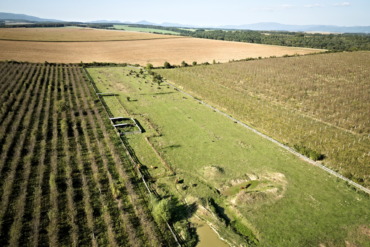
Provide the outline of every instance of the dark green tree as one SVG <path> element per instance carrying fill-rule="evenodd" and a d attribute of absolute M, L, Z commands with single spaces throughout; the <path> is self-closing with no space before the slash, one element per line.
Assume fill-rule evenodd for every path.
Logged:
<path fill-rule="evenodd" d="M 171 65 L 169 62 L 165 61 L 164 64 L 164 68 L 168 69 L 173 67 Z"/>
<path fill-rule="evenodd" d="M 160 75 L 155 73 L 153 76 L 153 81 L 158 84 L 159 87 L 160 85 L 160 83 L 163 82 L 163 77 Z"/>
<path fill-rule="evenodd" d="M 146 69 L 149 70 L 153 69 L 155 67 L 150 63 L 149 62 L 146 66 Z"/>
<path fill-rule="evenodd" d="M 188 67 L 188 64 L 184 61 L 182 61 L 181 64 L 182 67 Z"/>

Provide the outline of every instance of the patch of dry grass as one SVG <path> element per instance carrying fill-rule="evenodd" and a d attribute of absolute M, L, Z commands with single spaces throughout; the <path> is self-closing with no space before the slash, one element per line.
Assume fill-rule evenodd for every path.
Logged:
<path fill-rule="evenodd" d="M 211 179 L 217 178 L 223 175 L 224 173 L 224 171 L 222 167 L 214 166 L 206 166 L 208 167 L 204 167 L 203 172 L 204 172 L 204 176 L 208 178 L 212 178 Z"/>
<path fill-rule="evenodd" d="M 287 185 L 287 181 L 285 175 L 281 173 L 275 172 L 269 172 L 271 173 L 258 174 L 260 175 L 252 174 L 246 174 L 247 179 L 234 179 L 229 182 L 230 185 L 225 185 L 221 190 L 223 194 L 229 197 L 229 201 L 236 206 L 243 207 L 245 206 L 250 207 L 260 206 L 264 204 L 273 202 L 283 197 L 286 190 Z"/>

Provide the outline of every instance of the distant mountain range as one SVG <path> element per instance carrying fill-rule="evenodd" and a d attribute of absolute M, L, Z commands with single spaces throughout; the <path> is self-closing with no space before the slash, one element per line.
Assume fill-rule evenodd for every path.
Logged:
<path fill-rule="evenodd" d="M 234 25 L 224 26 L 221 28 L 230 29 L 243 29 L 254 30 L 277 31 L 286 31 L 299 32 L 297 31 L 304 32 L 320 32 L 343 33 L 370 33 L 370 26 L 345 26 L 323 25 L 289 25 L 277 23 L 269 22 L 259 23 L 244 25 Z"/>
<path fill-rule="evenodd" d="M 146 21 L 145 20 L 137 22 L 123 22 L 116 20 L 98 20 L 96 21 L 92 21 L 87 23 L 120 23 L 131 24 L 152 25 L 156 25 L 168 27 L 176 27 L 199 28 L 206 28 L 229 29 L 248 30 L 271 31 L 279 31 L 302 32 L 319 32 L 342 33 L 370 33 L 370 26 L 345 26 L 323 25 L 290 25 L 271 22 L 255 23 L 256 24 L 236 25 L 214 26 L 213 27 L 188 25 L 174 23 L 167 23 L 167 22 L 159 24 Z M 65 21 L 50 19 L 45 19 L 37 17 L 21 14 L 17 14 L 0 12 L 0 20 L 4 21 L 21 22 L 63 22 Z"/>
<path fill-rule="evenodd" d="M 0 20 L 6 21 L 21 22 L 21 21 L 24 22 L 63 22 L 63 21 L 51 19 L 45 19 L 37 17 L 22 14 L 18 14 L 10 13 L 0 12 Z"/>

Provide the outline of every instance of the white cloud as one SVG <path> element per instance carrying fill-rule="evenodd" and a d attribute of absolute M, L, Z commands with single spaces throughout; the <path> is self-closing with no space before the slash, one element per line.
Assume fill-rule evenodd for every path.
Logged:
<path fill-rule="evenodd" d="M 348 2 L 340 2 L 342 3 L 337 3 L 333 4 L 333 6 L 342 7 L 350 6 L 351 4 Z"/>
<path fill-rule="evenodd" d="M 314 4 L 312 4 L 304 5 L 305 8 L 315 8 L 324 7 L 324 5 L 316 3 Z"/>
<path fill-rule="evenodd" d="M 293 8 L 297 7 L 295 5 L 287 4 L 281 4 L 283 5 L 268 6 L 260 8 L 253 8 L 254 11 L 263 11 L 272 12 L 284 10 Z"/>
<path fill-rule="evenodd" d="M 288 4 L 284 4 L 280 6 L 282 9 L 287 9 L 295 7 L 296 6 Z"/>
<path fill-rule="evenodd" d="M 307 4 L 303 6 L 306 8 L 318 8 L 327 7 L 324 4 L 316 3 L 312 4 Z M 350 2 L 338 2 L 340 3 L 335 3 L 330 6 L 341 7 L 346 7 L 351 5 Z"/>

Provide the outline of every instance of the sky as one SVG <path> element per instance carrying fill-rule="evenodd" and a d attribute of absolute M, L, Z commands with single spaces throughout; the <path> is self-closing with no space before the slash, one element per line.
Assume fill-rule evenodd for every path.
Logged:
<path fill-rule="evenodd" d="M 263 22 L 276 22 L 284 24 L 307 25 L 317 24 L 322 25 L 355 26 L 370 26 L 370 0 L 289 0 L 283 1 L 275 0 L 171 0 L 54 0 L 0 0 L 0 12 L 5 12 L 30 15 L 50 19 L 56 19 L 66 21 L 78 21 L 113 20 L 135 22 L 144 20 L 159 24 L 166 22 L 202 26 L 242 25 Z"/>

